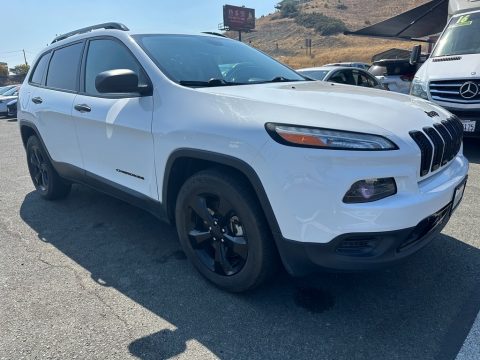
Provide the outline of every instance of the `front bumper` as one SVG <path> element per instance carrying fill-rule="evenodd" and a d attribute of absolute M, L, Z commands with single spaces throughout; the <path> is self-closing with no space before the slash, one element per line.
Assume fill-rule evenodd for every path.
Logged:
<path fill-rule="evenodd" d="M 452 202 L 439 211 L 424 219 L 414 227 L 395 231 L 372 233 L 359 233 L 345 234 L 337 237 L 327 244 L 302 243 L 285 239 L 281 243 L 279 250 L 284 264 L 288 272 L 294 276 L 303 276 L 320 271 L 361 271 L 377 269 L 400 262 L 427 245 L 438 235 L 448 222 L 452 212 Z"/>

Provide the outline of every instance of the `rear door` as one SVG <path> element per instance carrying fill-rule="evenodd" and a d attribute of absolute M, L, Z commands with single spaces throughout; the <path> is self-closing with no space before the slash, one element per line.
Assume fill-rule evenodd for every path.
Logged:
<path fill-rule="evenodd" d="M 99 93 L 95 86 L 95 80 L 98 74 L 105 71 L 119 69 L 128 69 L 134 71 L 139 77 L 139 84 L 149 84 L 150 82 L 144 70 L 130 50 L 118 39 L 110 37 L 91 38 L 87 44 L 87 48 L 82 65 L 81 82 L 81 91 L 73 105 L 73 111 L 78 131 L 78 135 L 87 175 L 123 190 L 133 191 L 147 196 L 154 199 L 158 199 L 155 172 L 153 139 L 151 131 L 153 112 L 153 96 L 111 94 Z"/>
<path fill-rule="evenodd" d="M 78 78 L 80 62 L 84 44 L 83 42 L 78 42 L 56 49 L 40 58 L 29 82 L 31 90 L 28 107 L 43 140 L 51 157 L 55 162 L 73 165 L 80 169 L 83 165 L 76 134 L 75 124 L 72 118 L 72 106 L 78 90 Z"/>

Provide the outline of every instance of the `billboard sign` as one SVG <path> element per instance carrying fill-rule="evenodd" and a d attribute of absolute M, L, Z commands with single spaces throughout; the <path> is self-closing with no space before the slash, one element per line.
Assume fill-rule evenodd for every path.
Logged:
<path fill-rule="evenodd" d="M 224 5 L 223 9 L 224 27 L 230 30 L 239 31 L 249 31 L 255 29 L 255 9 L 248 8 L 229 5 Z"/>

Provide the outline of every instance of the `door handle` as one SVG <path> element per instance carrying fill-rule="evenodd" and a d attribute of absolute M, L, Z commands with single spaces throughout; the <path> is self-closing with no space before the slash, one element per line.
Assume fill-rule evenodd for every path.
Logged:
<path fill-rule="evenodd" d="M 41 104 L 43 102 L 42 98 L 38 97 L 34 97 L 31 99 L 33 103 L 37 104 Z"/>
<path fill-rule="evenodd" d="M 84 104 L 78 104 L 74 106 L 74 109 L 82 113 L 86 112 L 90 112 L 91 110 L 91 109 L 88 105 Z"/>

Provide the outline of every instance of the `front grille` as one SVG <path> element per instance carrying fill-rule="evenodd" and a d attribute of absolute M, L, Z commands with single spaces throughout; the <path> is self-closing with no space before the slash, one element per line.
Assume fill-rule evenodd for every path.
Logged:
<path fill-rule="evenodd" d="M 459 80 L 454 80 L 432 81 L 429 86 L 431 96 L 433 100 L 455 103 L 468 104 L 480 104 L 480 79 L 463 79 Z M 472 90 L 477 90 L 475 95 L 475 92 L 467 93 L 467 98 L 461 95 L 461 89 L 465 84 L 471 82 L 477 87 L 472 85 Z"/>
<path fill-rule="evenodd" d="M 463 126 L 458 118 L 453 117 L 440 123 L 436 123 L 431 127 L 427 127 L 423 128 L 423 132 L 416 130 L 410 132 L 410 135 L 418 146 L 421 153 L 420 176 L 423 177 L 429 173 L 435 171 L 444 166 L 456 156 L 460 150 L 463 137 Z"/>

